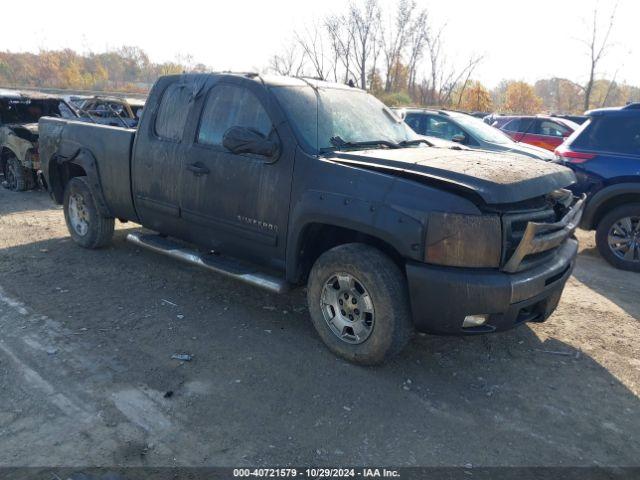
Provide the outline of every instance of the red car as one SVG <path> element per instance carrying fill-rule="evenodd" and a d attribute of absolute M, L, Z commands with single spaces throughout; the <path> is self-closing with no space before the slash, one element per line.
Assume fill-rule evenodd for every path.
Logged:
<path fill-rule="evenodd" d="M 555 117 L 545 116 L 501 116 L 495 118 L 492 126 L 498 128 L 511 137 L 515 141 L 529 144 L 544 148 L 553 152 L 570 135 L 579 128 L 579 125 L 569 120 Z"/>

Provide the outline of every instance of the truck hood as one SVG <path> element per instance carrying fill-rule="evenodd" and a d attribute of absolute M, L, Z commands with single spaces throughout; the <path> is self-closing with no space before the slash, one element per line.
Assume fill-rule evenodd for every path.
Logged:
<path fill-rule="evenodd" d="M 36 142 L 38 139 L 38 123 L 31 123 L 29 124 L 7 124 L 6 127 L 10 129 L 16 136 L 30 142 Z"/>
<path fill-rule="evenodd" d="M 515 155 L 469 150 L 453 150 L 440 148 L 427 147 L 381 150 L 383 149 L 332 153 L 328 160 L 338 163 L 364 168 L 411 176 L 419 180 L 448 186 L 477 195 L 487 204 L 497 204 L 514 203 L 545 195 L 556 189 L 565 188 L 576 181 L 574 174 L 570 169 L 550 163 Z"/>

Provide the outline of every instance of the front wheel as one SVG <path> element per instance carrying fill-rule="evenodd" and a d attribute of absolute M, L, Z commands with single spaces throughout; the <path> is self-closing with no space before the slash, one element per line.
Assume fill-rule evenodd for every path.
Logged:
<path fill-rule="evenodd" d="M 67 184 L 64 195 L 64 215 L 67 226 L 73 240 L 82 247 L 93 249 L 107 246 L 111 241 L 114 231 L 115 219 L 102 216 L 98 209 L 86 177 L 74 177 Z"/>
<path fill-rule="evenodd" d="M 32 171 L 24 168 L 15 156 L 11 156 L 7 160 L 4 170 L 6 186 L 9 190 L 18 191 L 24 191 L 33 188 L 33 184 L 34 184 Z"/>
<path fill-rule="evenodd" d="M 621 269 L 640 272 L 640 203 L 634 203 L 615 208 L 603 217 L 598 225 L 596 233 L 596 245 L 602 256 L 612 265 Z"/>
<path fill-rule="evenodd" d="M 329 349 L 339 356 L 355 363 L 366 365 L 379 364 L 401 351 L 410 339 L 413 331 L 406 280 L 399 267 L 386 255 L 370 245 L 353 243 L 336 247 L 322 254 L 315 263 L 309 275 L 307 300 L 312 321 L 316 330 Z"/>

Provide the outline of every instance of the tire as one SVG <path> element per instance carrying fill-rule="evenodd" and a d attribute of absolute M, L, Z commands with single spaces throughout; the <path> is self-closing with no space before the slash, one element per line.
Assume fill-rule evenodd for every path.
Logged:
<path fill-rule="evenodd" d="M 101 248 L 110 244 L 114 231 L 115 219 L 102 216 L 98 210 L 94 196 L 85 177 L 73 177 L 65 187 L 63 208 L 66 224 L 73 240 L 82 247 L 92 249 Z"/>
<path fill-rule="evenodd" d="M 353 243 L 338 246 L 322 254 L 314 264 L 309 275 L 307 298 L 309 311 L 315 328 L 326 346 L 337 355 L 353 363 L 364 365 L 373 365 L 382 363 L 401 351 L 410 340 L 413 330 L 407 285 L 402 271 L 389 257 L 373 247 L 363 244 Z"/>
<path fill-rule="evenodd" d="M 24 191 L 33 188 L 33 176 L 32 171 L 24 168 L 16 157 L 12 155 L 7 160 L 4 170 L 6 186 L 9 190 L 18 191 Z"/>
<path fill-rule="evenodd" d="M 614 208 L 602 218 L 598 224 L 596 232 L 596 245 L 602 257 L 614 267 L 625 270 L 640 272 L 640 203 L 631 203 Z M 609 241 L 610 233 L 617 240 L 612 247 Z M 618 248 L 613 247 L 618 244 Z"/>

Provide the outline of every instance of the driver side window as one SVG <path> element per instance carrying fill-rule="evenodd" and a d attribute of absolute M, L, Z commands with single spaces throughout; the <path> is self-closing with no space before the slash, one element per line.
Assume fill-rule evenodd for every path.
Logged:
<path fill-rule="evenodd" d="M 414 114 L 410 113 L 405 116 L 405 121 L 416 133 L 424 135 L 426 134 L 426 125 L 425 116 L 420 114 Z"/>
<path fill-rule="evenodd" d="M 198 133 L 197 142 L 204 145 L 221 146 L 224 134 L 230 127 L 246 127 L 257 131 L 267 137 L 272 129 L 272 123 L 267 113 L 256 96 L 246 88 L 233 85 L 221 85 L 213 87 L 209 94 L 202 112 Z"/>
<path fill-rule="evenodd" d="M 439 117 L 429 116 L 425 135 L 441 138 L 450 141 L 455 135 L 464 135 L 464 133 L 458 126 L 446 119 Z"/>

